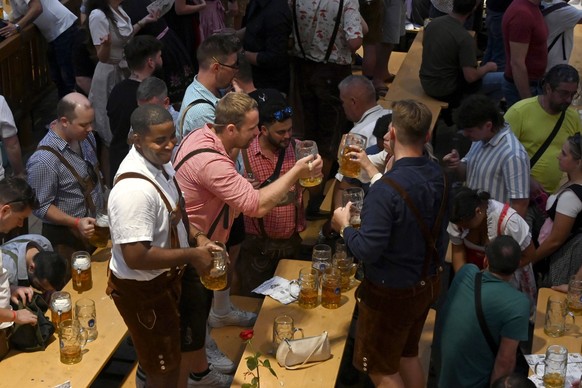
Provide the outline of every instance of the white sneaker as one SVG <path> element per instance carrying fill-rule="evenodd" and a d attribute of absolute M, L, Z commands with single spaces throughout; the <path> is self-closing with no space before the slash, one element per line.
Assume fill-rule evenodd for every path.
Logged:
<path fill-rule="evenodd" d="M 221 373 L 216 370 L 211 366 L 210 368 L 210 372 L 200 380 L 196 380 L 192 378 L 192 373 L 188 378 L 188 387 L 197 388 L 229 388 L 231 385 L 233 380 L 233 376 L 228 375 Z"/>
<path fill-rule="evenodd" d="M 138 364 L 138 366 L 136 372 L 136 376 L 135 380 L 136 384 L 136 388 L 145 388 L 146 386 L 146 375 L 142 368 L 140 367 L 142 366 Z"/>
<path fill-rule="evenodd" d="M 211 364 L 213 369 L 221 373 L 229 374 L 236 370 L 236 366 L 223 352 L 218 349 L 216 342 L 209 336 L 207 336 L 206 341 L 206 353 L 209 364 Z"/>
<path fill-rule="evenodd" d="M 216 315 L 213 309 L 211 309 L 208 320 L 209 327 L 215 328 L 227 326 L 231 326 L 252 327 L 256 321 L 257 315 L 252 312 L 244 311 L 240 310 L 233 305 L 231 305 L 231 309 L 229 313 L 223 316 Z"/>

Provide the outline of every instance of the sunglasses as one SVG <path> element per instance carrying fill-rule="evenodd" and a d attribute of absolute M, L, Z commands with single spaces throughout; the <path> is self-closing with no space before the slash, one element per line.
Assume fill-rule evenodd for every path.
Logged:
<path fill-rule="evenodd" d="M 288 119 L 292 117 L 293 113 L 292 107 L 289 106 L 281 110 L 274 112 L 272 116 L 276 121 L 281 122 Z"/>

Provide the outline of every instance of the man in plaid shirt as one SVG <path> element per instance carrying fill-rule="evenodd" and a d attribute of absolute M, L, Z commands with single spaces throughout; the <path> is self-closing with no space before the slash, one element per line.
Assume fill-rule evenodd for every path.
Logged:
<path fill-rule="evenodd" d="M 237 268 L 242 294 L 250 294 L 252 290 L 266 280 L 272 277 L 280 259 L 297 257 L 301 242 L 299 232 L 305 229 L 305 217 L 300 186 L 296 183 L 289 187 L 287 193 L 272 210 L 260 218 L 247 215 L 244 216 L 246 237 L 242 244 L 239 264 Z M 274 89 L 262 89 L 253 94 L 258 104 L 259 116 L 259 136 L 255 138 L 247 149 L 242 151 L 247 177 L 253 179 L 252 183 L 255 188 L 264 187 L 290 170 L 296 163 L 295 152 L 296 140 L 292 138 L 292 110 L 281 93 Z M 283 160 L 278 173 L 277 168 L 281 156 Z"/>

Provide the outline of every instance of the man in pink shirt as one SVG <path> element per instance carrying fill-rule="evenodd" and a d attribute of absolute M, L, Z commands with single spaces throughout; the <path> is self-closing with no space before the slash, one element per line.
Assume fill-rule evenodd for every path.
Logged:
<path fill-rule="evenodd" d="M 258 133 L 259 114 L 256 101 L 244 93 L 228 93 L 216 104 L 215 122 L 192 132 L 184 138 L 176 154 L 174 165 L 177 181 L 184 195 L 189 221 L 214 241 L 226 242 L 228 238 L 233 221 L 240 212 L 252 217 L 262 217 L 277 205 L 299 178 L 316 177 L 321 176 L 322 160 L 318 154 L 315 159 L 311 156 L 301 159 L 288 171 L 271 184 L 260 189 L 255 189 L 251 183 L 237 172 L 232 156 L 239 149 L 247 149 Z M 215 326 L 212 321 L 220 322 L 222 326 L 229 321 L 240 323 L 247 321 L 248 325 L 252 325 L 254 321 L 242 319 L 246 313 L 233 307 L 230 303 L 229 292 L 220 291 L 214 294 L 216 300 L 212 311 L 209 316 L 211 292 L 208 299 L 200 303 L 201 312 L 205 312 L 204 320 L 196 316 L 189 327 L 193 337 L 204 335 L 206 330 L 205 323 L 207 317 L 211 326 Z M 216 306 L 227 306 L 226 311 L 222 311 Z M 231 262 L 230 266 L 234 269 L 235 263 Z M 192 281 L 199 283 L 199 278 Z"/>

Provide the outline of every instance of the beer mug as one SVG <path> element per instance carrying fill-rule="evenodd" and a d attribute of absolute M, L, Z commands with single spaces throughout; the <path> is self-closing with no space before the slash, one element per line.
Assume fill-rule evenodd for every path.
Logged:
<path fill-rule="evenodd" d="M 318 152 L 317 144 L 313 141 L 309 140 L 305 140 L 297 144 L 295 150 L 296 160 L 299 160 L 310 155 L 317 156 Z M 304 187 L 311 187 L 319 185 L 322 181 L 322 177 L 311 177 L 307 178 L 299 178 L 299 184 Z"/>
<path fill-rule="evenodd" d="M 340 166 L 339 173 L 346 177 L 354 178 L 358 178 L 360 174 L 361 167 L 359 163 L 351 159 L 348 155 L 348 153 L 354 150 L 351 148 L 366 149 L 367 138 L 360 134 L 352 133 L 348 133 L 345 137 L 344 145 L 342 151 L 341 156 L 338 162 Z"/>
<path fill-rule="evenodd" d="M 311 309 L 316 307 L 318 302 L 318 291 L 319 287 L 318 283 L 319 277 L 319 271 L 312 267 L 307 268 L 301 268 L 298 279 L 291 282 L 289 286 L 290 295 L 298 300 L 299 306 L 306 309 Z"/>
<path fill-rule="evenodd" d="M 82 351 L 87 341 L 87 333 L 82 327 L 78 320 L 67 319 L 61 322 L 59 326 L 60 357 L 60 361 L 65 364 L 75 364 L 80 362 L 82 358 Z"/>
<path fill-rule="evenodd" d="M 276 353 L 280 343 L 285 340 L 289 340 L 293 339 L 296 332 L 301 332 L 301 336 L 303 339 L 304 335 L 302 328 L 295 328 L 293 318 L 287 315 L 279 315 L 274 319 L 273 328 L 273 353 Z"/>
<path fill-rule="evenodd" d="M 336 240 L 335 247 L 335 252 L 333 256 L 334 258 L 337 257 L 347 257 L 347 248 L 345 242 L 341 237 L 340 239 Z"/>
<path fill-rule="evenodd" d="M 340 306 L 341 298 L 341 273 L 339 269 L 331 267 L 331 268 L 326 269 L 322 277 L 322 294 L 321 303 L 324 308 L 332 309 L 336 309 Z"/>
<path fill-rule="evenodd" d="M 547 348 L 544 361 L 538 363 L 535 367 L 535 372 L 539 377 L 538 367 L 543 367 L 543 379 L 544 387 L 549 388 L 564 388 L 566 380 L 566 376 L 568 353 L 567 349 L 560 345 L 552 345 Z"/>
<path fill-rule="evenodd" d="M 222 290 L 227 287 L 228 253 L 224 244 L 219 242 L 213 242 L 222 248 L 221 250 L 216 250 L 212 252 L 213 260 L 213 265 L 209 272 L 200 276 L 200 279 L 205 288 L 212 290 Z"/>
<path fill-rule="evenodd" d="M 582 280 L 576 280 L 574 275 L 572 276 L 569 282 L 568 287 L 567 299 L 568 309 L 571 312 L 576 316 L 582 316 Z"/>
<path fill-rule="evenodd" d="M 94 341 L 98 335 L 96 319 L 96 312 L 95 303 L 92 299 L 84 298 L 77 301 L 75 305 L 75 317 L 79 322 L 87 334 L 87 342 Z"/>
<path fill-rule="evenodd" d="M 58 329 L 60 323 L 65 320 L 70 320 L 73 318 L 72 309 L 72 305 L 71 296 L 68 292 L 62 291 L 57 291 L 52 294 L 50 301 L 51 316 L 51 320 L 56 329 Z"/>
<path fill-rule="evenodd" d="M 568 312 L 565 298 L 553 295 L 548 297 L 547 304 L 544 327 L 544 332 L 551 337 L 559 337 L 564 334 L 566 326 L 566 318 L 568 317 L 572 319 L 572 324 L 575 324 L 573 312 Z"/>
<path fill-rule="evenodd" d="M 331 251 L 331 247 L 327 245 L 323 244 L 318 244 L 313 247 L 312 253 L 312 267 L 322 272 L 327 268 L 331 266 L 331 260 L 332 256 Z"/>
<path fill-rule="evenodd" d="M 364 192 L 362 188 L 349 188 L 343 190 L 342 197 L 342 205 L 345 207 L 349 201 L 352 203 L 350 210 L 350 225 L 355 228 L 359 229 L 361 225 L 361 212 L 363 207 L 364 197 Z"/>
<path fill-rule="evenodd" d="M 87 291 L 92 288 L 91 258 L 91 256 L 88 252 L 84 251 L 78 251 L 73 253 L 71 258 L 72 270 L 72 279 L 73 289 L 79 292 Z"/>
<path fill-rule="evenodd" d="M 351 287 L 351 277 L 355 275 L 357 267 L 357 264 L 353 264 L 353 257 L 337 257 L 334 254 L 333 264 L 332 262 L 333 267 L 339 269 L 341 276 L 341 291 L 344 292 L 348 291 Z"/>
<path fill-rule="evenodd" d="M 97 212 L 95 219 L 94 230 L 94 234 L 89 238 L 89 242 L 94 246 L 100 248 L 106 247 L 110 238 L 110 234 L 109 219 L 107 214 L 105 210 Z"/>

